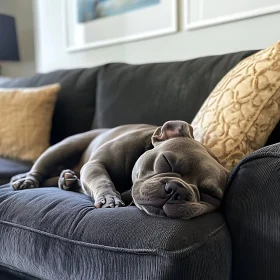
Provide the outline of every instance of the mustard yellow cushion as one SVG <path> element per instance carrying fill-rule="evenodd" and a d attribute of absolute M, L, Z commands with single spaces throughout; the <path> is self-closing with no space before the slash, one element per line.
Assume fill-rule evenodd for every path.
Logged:
<path fill-rule="evenodd" d="M 53 84 L 51 85 L 35 88 L 26 88 L 0 89 L 0 156 L 29 161 L 35 161 L 50 145 L 50 135 L 53 113 L 58 93 L 60 89 L 60 84 Z"/>
<path fill-rule="evenodd" d="M 258 149 L 263 147 L 272 131 L 280 119 L 280 41 L 276 44 L 245 59 L 235 66 L 219 83 L 207 99 L 195 117 L 192 123 L 194 130 L 194 138 L 209 148 L 219 159 L 224 167 L 230 170 L 245 156 Z"/>

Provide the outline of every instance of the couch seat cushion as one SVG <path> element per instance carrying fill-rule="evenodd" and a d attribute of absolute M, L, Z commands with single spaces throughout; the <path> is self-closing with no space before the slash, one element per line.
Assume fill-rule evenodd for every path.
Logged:
<path fill-rule="evenodd" d="M 134 207 L 130 207 L 111 209 L 93 209 L 91 200 L 85 195 L 66 191 L 56 188 L 42 188 L 18 191 L 14 191 L 10 186 L 5 185 L 0 188 L 0 264 L 42 279 L 184 279 L 205 279 L 206 274 L 208 279 L 229 279 L 231 263 L 231 246 L 230 237 L 222 215 L 216 212 L 189 220 L 178 220 L 165 218 L 151 217 Z"/>
<path fill-rule="evenodd" d="M 18 174 L 28 172 L 30 169 L 32 165 L 31 163 L 24 162 L 3 158 L 0 157 L 0 186 L 9 182 L 11 177 Z"/>

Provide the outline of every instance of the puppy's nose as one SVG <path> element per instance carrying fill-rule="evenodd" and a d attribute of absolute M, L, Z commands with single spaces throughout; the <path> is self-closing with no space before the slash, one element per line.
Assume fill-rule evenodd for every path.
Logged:
<path fill-rule="evenodd" d="M 194 192 L 190 189 L 185 187 L 181 184 L 177 182 L 169 182 L 165 187 L 165 189 L 168 194 L 168 199 L 167 203 L 172 203 L 176 201 L 193 201 L 194 197 Z"/>

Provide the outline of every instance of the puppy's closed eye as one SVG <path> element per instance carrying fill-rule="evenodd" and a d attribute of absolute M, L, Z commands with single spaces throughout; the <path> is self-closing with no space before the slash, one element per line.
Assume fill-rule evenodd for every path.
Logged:
<path fill-rule="evenodd" d="M 172 169 L 172 165 L 167 154 L 160 154 L 156 159 L 154 165 L 154 171 L 157 173 L 165 173 L 172 172 L 173 168 Z"/>

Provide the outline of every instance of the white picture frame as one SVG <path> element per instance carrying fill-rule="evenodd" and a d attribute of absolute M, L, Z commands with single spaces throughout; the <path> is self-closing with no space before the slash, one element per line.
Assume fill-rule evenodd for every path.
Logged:
<path fill-rule="evenodd" d="M 93 48 L 98 48 L 106 46 L 161 36 L 177 32 L 177 0 L 160 0 L 159 4 L 149 6 L 117 15 L 102 18 L 83 23 L 78 22 L 77 10 L 74 9 L 77 7 L 77 0 L 64 0 L 63 5 L 64 15 L 63 19 L 64 23 L 65 43 L 66 52 L 75 52 Z"/>
<path fill-rule="evenodd" d="M 257 3 L 262 7 L 254 7 L 248 8 L 244 11 L 240 4 L 240 12 L 225 13 L 224 15 L 215 16 L 211 18 L 205 18 L 203 14 L 204 14 L 204 7 L 206 2 L 211 0 L 196 0 L 194 8 L 191 3 L 195 1 L 191 0 L 184 0 L 183 4 L 184 10 L 184 26 L 186 30 L 193 30 L 212 26 L 226 23 L 265 15 L 280 12 L 280 4 L 274 4 L 278 1 L 274 0 L 263 0 L 263 4 L 261 1 L 256 2 L 252 1 L 251 3 Z M 196 14 L 197 20 L 191 20 L 192 12 Z M 236 1 L 232 1 L 229 3 L 237 3 Z M 225 4 L 228 1 L 223 0 Z"/>

